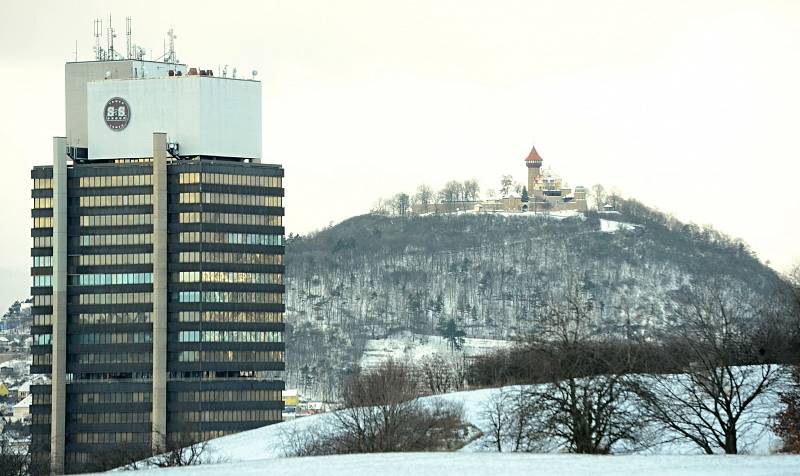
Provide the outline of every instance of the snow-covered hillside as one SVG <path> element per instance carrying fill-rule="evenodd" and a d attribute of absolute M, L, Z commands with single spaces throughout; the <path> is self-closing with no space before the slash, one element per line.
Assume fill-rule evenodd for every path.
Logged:
<path fill-rule="evenodd" d="M 743 476 L 795 476 L 800 473 L 800 456 L 639 456 L 635 455 L 619 456 L 557 455 L 506 453 L 485 454 L 468 453 L 386 453 L 278 459 L 256 459 L 244 462 L 137 471 L 137 475 L 163 475 L 167 474 L 209 476 L 235 475 L 242 476 L 280 474 L 310 476 L 316 475 L 335 476 L 416 476 L 425 475 L 448 476 L 483 476 L 487 475 L 518 476 L 540 475 L 565 476 Z"/>
<path fill-rule="evenodd" d="M 447 355 L 451 353 L 448 343 L 443 337 L 420 335 L 404 335 L 382 339 L 371 339 L 367 341 L 360 362 L 360 367 L 366 369 L 372 368 L 390 359 L 400 362 L 419 362 L 426 357 L 438 354 Z M 468 358 L 490 353 L 499 349 L 509 348 L 513 345 L 513 341 L 489 339 L 465 338 L 462 347 L 460 354 Z"/>
<path fill-rule="evenodd" d="M 749 428 L 740 434 L 741 447 L 749 455 L 731 456 L 705 456 L 689 443 L 673 443 L 657 445 L 634 454 L 609 456 L 583 456 L 564 454 L 497 454 L 485 437 L 478 438 L 455 453 L 356 455 L 308 458 L 287 458 L 289 435 L 326 423 L 332 414 L 320 414 L 297 419 L 211 440 L 203 457 L 208 462 L 218 462 L 197 467 L 170 470 L 178 473 L 204 475 L 241 474 L 267 474 L 271 472 L 359 476 L 366 473 L 371 476 L 425 474 L 455 475 L 488 474 L 502 469 L 502 475 L 529 474 L 534 469 L 540 474 L 640 475 L 644 474 L 685 476 L 705 474 L 770 475 L 800 475 L 800 456 L 774 455 L 780 443 L 776 436 L 762 426 Z M 486 403 L 499 392 L 513 390 L 515 386 L 501 389 L 485 389 L 425 397 L 426 402 L 442 400 L 463 405 L 465 420 L 485 433 L 489 433 L 490 425 L 484 410 Z M 765 410 L 764 414 L 773 414 L 779 408 L 775 396 L 767 396 L 754 403 Z"/>

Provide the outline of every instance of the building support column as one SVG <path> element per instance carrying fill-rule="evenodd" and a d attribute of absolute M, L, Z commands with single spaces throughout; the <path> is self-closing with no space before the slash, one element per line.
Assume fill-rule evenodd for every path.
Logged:
<path fill-rule="evenodd" d="M 154 450 L 164 451 L 167 434 L 167 281 L 167 215 L 168 211 L 166 141 L 166 133 L 153 133 L 153 234 L 152 238 L 153 248 L 153 301 L 152 324 L 153 340 L 152 415 L 152 446 Z"/>
<path fill-rule="evenodd" d="M 50 467 L 52 474 L 63 474 L 65 458 L 65 414 L 66 392 L 67 286 L 67 170 L 66 137 L 53 137 L 53 178 L 52 182 L 53 192 L 53 231 L 52 244 L 53 248 L 52 317 L 51 410 Z"/>

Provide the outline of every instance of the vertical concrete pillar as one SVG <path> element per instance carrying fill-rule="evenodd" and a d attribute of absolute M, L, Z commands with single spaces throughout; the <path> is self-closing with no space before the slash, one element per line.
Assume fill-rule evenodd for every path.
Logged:
<path fill-rule="evenodd" d="M 153 307 L 152 320 L 153 340 L 152 445 L 154 449 L 163 448 L 167 434 L 167 293 L 167 216 L 168 210 L 166 146 L 166 133 L 153 133 L 153 140 L 153 283 Z"/>
<path fill-rule="evenodd" d="M 66 137 L 53 137 L 53 235 L 52 242 L 53 248 L 52 329 L 51 420 L 50 457 L 51 473 L 63 475 L 65 454 L 65 417 L 66 383 L 67 293 L 67 170 Z"/>

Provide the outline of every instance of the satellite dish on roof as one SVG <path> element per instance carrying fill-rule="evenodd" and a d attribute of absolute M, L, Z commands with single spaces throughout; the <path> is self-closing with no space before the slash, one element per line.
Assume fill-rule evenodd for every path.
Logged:
<path fill-rule="evenodd" d="M 258 71 L 254 69 L 253 71 L 252 69 L 252 77 L 254 78 L 258 75 Z"/>

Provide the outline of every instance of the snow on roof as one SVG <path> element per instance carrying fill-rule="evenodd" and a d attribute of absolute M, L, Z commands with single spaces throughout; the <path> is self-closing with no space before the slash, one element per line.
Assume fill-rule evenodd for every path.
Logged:
<path fill-rule="evenodd" d="M 32 402 L 32 395 L 28 395 L 22 400 L 16 404 L 14 406 L 15 410 L 17 408 L 26 408 L 31 406 Z"/>

